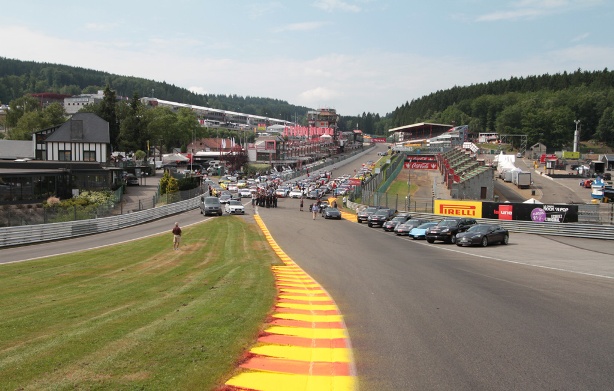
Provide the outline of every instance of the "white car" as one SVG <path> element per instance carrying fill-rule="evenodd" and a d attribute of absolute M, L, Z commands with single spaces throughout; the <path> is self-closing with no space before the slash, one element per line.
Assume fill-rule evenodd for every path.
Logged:
<path fill-rule="evenodd" d="M 303 194 L 302 190 L 298 189 L 294 189 L 290 191 L 289 196 L 291 198 L 300 198 L 304 195 Z"/>
<path fill-rule="evenodd" d="M 245 212 L 243 204 L 239 201 L 234 200 L 230 200 L 226 205 L 225 203 L 225 212 L 229 214 L 245 214 Z"/>
<path fill-rule="evenodd" d="M 248 188 L 241 188 L 240 190 L 239 188 L 238 195 L 242 198 L 250 198 L 252 193 L 252 191 Z"/>

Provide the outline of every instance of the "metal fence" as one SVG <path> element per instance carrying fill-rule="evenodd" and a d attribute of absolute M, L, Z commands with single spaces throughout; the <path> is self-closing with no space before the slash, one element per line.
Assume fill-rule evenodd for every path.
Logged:
<path fill-rule="evenodd" d="M 151 197 L 144 198 L 138 200 L 137 204 L 129 208 L 122 202 L 122 189 L 120 188 L 115 192 L 112 200 L 109 204 L 96 206 L 90 205 L 86 206 L 72 205 L 68 207 L 45 207 L 41 204 L 11 205 L 5 205 L 0 208 L 0 227 L 11 227 L 29 225 L 47 224 L 74 221 L 87 220 L 119 215 L 129 214 L 139 211 L 155 208 L 156 206 L 170 204 L 190 199 L 196 197 L 202 193 L 200 188 L 161 195 L 159 195 L 159 191 Z"/>
<path fill-rule="evenodd" d="M 34 225 L 24 225 L 16 227 L 0 227 L 0 247 L 14 246 L 56 240 L 99 233 L 125 228 L 194 209 L 199 207 L 200 197 L 195 197 L 146 210 L 126 214 L 93 219 Z"/>

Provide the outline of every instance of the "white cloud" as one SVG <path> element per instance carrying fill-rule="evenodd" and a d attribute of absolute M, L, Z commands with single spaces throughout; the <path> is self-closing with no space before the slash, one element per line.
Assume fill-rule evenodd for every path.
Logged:
<path fill-rule="evenodd" d="M 590 35 L 589 33 L 585 33 L 583 34 L 582 34 L 573 38 L 571 41 L 573 43 L 582 41 L 589 37 Z"/>
<path fill-rule="evenodd" d="M 0 36 L 20 37 L 3 41 L 2 56 L 21 60 L 54 63 L 93 69 L 122 75 L 140 77 L 187 88 L 196 93 L 205 93 L 274 98 L 313 108 L 320 106 L 335 107 L 341 115 L 355 115 L 367 112 L 384 114 L 409 101 L 439 90 L 517 76 L 537 75 L 582 69 L 596 70 L 611 66 L 614 61 L 614 46 L 576 45 L 549 52 L 541 52 L 533 57 L 523 57 L 510 61 L 498 61 L 459 57 L 429 57 L 413 53 L 375 51 L 367 48 L 356 55 L 329 54 L 299 59 L 283 56 L 282 52 L 260 58 L 242 57 L 238 60 L 213 56 L 210 51 L 191 50 L 183 54 L 178 50 L 163 50 L 150 41 L 137 42 L 109 43 L 93 41 L 72 41 L 67 38 L 58 38 L 30 29 L 0 25 Z M 181 44 L 161 41 L 156 44 Z M 134 91 L 121 91 L 130 95 Z"/>
<path fill-rule="evenodd" d="M 106 31 L 111 30 L 117 28 L 117 23 L 103 23 L 93 22 L 89 22 L 85 24 L 85 28 L 88 30 L 99 32 L 100 31 Z"/>
<path fill-rule="evenodd" d="M 204 88 L 200 86 L 193 86 L 187 88 L 188 90 L 196 94 L 204 95 L 209 93 L 208 92 L 205 88 Z"/>
<path fill-rule="evenodd" d="M 478 16 L 476 20 L 483 22 L 489 22 L 505 20 L 531 19 L 561 13 L 566 13 L 581 8 L 591 7 L 602 3 L 602 0 L 522 0 L 514 3 L 506 10 L 498 11 Z"/>
<path fill-rule="evenodd" d="M 282 26 L 275 28 L 273 32 L 281 33 L 279 32 L 296 31 L 307 31 L 316 30 L 326 25 L 326 23 L 322 22 L 303 22 L 301 23 L 295 23 Z"/>
<path fill-rule="evenodd" d="M 316 7 L 328 12 L 332 12 L 337 10 L 349 12 L 360 12 L 361 8 L 360 6 L 343 1 L 339 0 L 317 0 L 312 4 Z"/>

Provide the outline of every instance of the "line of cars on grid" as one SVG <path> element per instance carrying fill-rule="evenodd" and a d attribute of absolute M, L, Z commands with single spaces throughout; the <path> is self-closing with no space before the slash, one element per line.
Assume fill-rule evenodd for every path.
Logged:
<path fill-rule="evenodd" d="M 431 221 L 413 217 L 408 213 L 403 212 L 397 213 L 394 209 L 371 206 L 358 211 L 357 216 L 358 223 L 367 222 L 369 227 L 379 227 L 388 232 L 393 232 L 397 235 L 406 235 L 414 239 L 424 239 L 430 243 L 438 241 L 464 246 L 479 245 L 485 247 L 491 244 L 498 243 L 506 245 L 509 241 L 509 230 L 495 224 L 480 224 L 474 218 L 458 217 L 445 217 L 440 221 Z"/>

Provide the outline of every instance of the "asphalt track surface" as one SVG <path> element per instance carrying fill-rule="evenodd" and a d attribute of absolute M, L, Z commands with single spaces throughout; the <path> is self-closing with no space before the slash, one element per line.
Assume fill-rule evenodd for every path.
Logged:
<path fill-rule="evenodd" d="M 327 290 L 343 314 L 353 348 L 360 390 L 610 390 L 614 381 L 614 244 L 604 241 L 512 234 L 508 246 L 497 245 L 485 248 L 461 248 L 451 245 L 414 241 L 349 221 L 324 220 L 320 216 L 314 221 L 309 213 L 299 211 L 298 200 L 283 199 L 276 209 L 260 209 L 260 215 L 278 244 L 299 266 Z M 95 236 L 0 251 L 0 262 L 24 259 L 87 248 L 169 231 L 175 220 L 184 225 L 204 220 L 197 210 L 141 226 Z M 347 167 L 339 167 L 333 175 L 342 174 L 372 157 L 366 156 Z"/>

